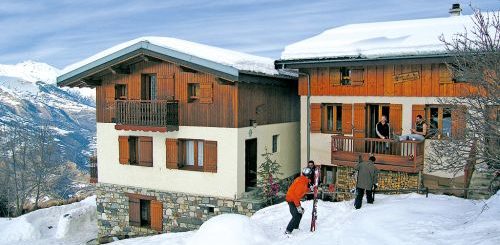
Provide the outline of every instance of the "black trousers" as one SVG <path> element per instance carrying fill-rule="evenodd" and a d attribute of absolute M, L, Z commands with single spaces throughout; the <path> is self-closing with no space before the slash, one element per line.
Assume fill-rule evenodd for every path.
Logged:
<path fill-rule="evenodd" d="M 302 216 L 302 214 L 298 213 L 297 208 L 293 202 L 288 202 L 289 207 L 292 218 L 289 223 L 286 229 L 287 229 L 287 231 L 291 232 L 295 229 L 298 229 Z"/>
<path fill-rule="evenodd" d="M 360 188 L 356 188 L 356 194 L 355 201 L 354 205 L 356 209 L 360 209 L 362 205 L 362 199 L 365 192 L 365 189 Z M 366 198 L 368 203 L 373 203 L 373 194 L 372 190 L 366 190 Z"/>

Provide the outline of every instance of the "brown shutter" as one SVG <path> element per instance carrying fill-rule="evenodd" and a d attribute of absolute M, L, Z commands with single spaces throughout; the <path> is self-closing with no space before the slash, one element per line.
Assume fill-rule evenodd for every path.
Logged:
<path fill-rule="evenodd" d="M 204 141 L 204 159 L 203 168 L 205 172 L 211 172 L 216 173 L 217 171 L 217 142 L 215 141 Z"/>
<path fill-rule="evenodd" d="M 351 85 L 359 85 L 357 86 L 363 85 L 364 81 L 364 69 L 352 69 L 351 72 L 350 77 L 351 81 Z"/>
<path fill-rule="evenodd" d="M 466 121 L 467 107 L 462 105 L 458 106 L 452 110 L 452 137 L 457 138 L 463 137 L 466 127 Z"/>
<path fill-rule="evenodd" d="M 439 75 L 440 73 L 439 79 L 439 83 L 442 84 L 447 84 L 452 83 L 452 80 L 451 73 L 446 64 L 440 64 L 439 67 Z"/>
<path fill-rule="evenodd" d="M 365 130 L 366 126 L 366 114 L 365 112 L 366 108 L 366 104 L 362 103 L 356 103 L 354 104 L 354 108 L 353 137 L 356 138 L 365 138 L 366 134 Z M 354 146 L 354 150 L 357 152 L 364 152 L 365 147 L 364 146 L 364 141 L 355 141 Z"/>
<path fill-rule="evenodd" d="M 119 136 L 119 163 L 122 164 L 128 164 L 129 162 L 129 151 L 128 136 Z"/>
<path fill-rule="evenodd" d="M 390 126 L 394 134 L 402 135 L 402 105 L 400 104 L 390 104 L 389 119 Z"/>
<path fill-rule="evenodd" d="M 340 69 L 338 68 L 330 68 L 329 70 L 329 74 L 330 86 L 340 85 L 341 84 L 340 73 Z"/>
<path fill-rule="evenodd" d="M 163 206 L 161 201 L 153 200 L 152 199 L 150 203 L 151 217 L 151 229 L 161 232 L 163 229 Z"/>
<path fill-rule="evenodd" d="M 139 137 L 139 165 L 142 166 L 152 167 L 153 165 L 153 146 L 152 137 Z"/>
<path fill-rule="evenodd" d="M 157 88 L 158 90 L 157 95 L 159 100 L 170 100 L 174 99 L 175 95 L 175 89 L 174 76 L 158 76 L 157 79 Z"/>
<path fill-rule="evenodd" d="M 342 133 L 345 134 L 352 134 L 352 130 L 353 126 L 352 121 L 352 104 L 342 104 Z"/>
<path fill-rule="evenodd" d="M 213 83 L 211 82 L 205 82 L 200 84 L 200 95 L 199 102 L 202 103 L 212 103 L 213 101 Z"/>
<path fill-rule="evenodd" d="M 136 198 L 129 197 L 129 225 L 132 226 L 140 226 L 140 199 Z"/>
<path fill-rule="evenodd" d="M 425 105 L 414 104 L 413 106 L 412 104 L 412 127 L 415 127 L 416 123 L 416 119 L 417 115 L 421 115 L 423 117 L 421 118 L 426 118 L 425 111 Z M 426 124 L 429 125 L 429 123 Z"/>
<path fill-rule="evenodd" d="M 166 139 L 166 167 L 169 169 L 177 169 L 178 167 L 178 158 L 179 153 L 178 140 L 176 139 Z"/>
<path fill-rule="evenodd" d="M 316 133 L 320 132 L 321 130 L 321 104 L 317 103 L 312 103 L 311 106 L 310 116 L 311 116 L 310 120 L 311 128 L 311 132 Z"/>

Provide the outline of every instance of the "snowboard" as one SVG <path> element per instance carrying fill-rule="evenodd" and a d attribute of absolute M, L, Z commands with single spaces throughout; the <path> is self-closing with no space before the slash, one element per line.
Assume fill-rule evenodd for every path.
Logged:
<path fill-rule="evenodd" d="M 316 230 L 317 210 L 317 209 L 318 189 L 320 176 L 320 171 L 318 167 L 315 167 L 314 173 L 313 200 L 313 204 L 312 215 L 310 231 L 313 232 Z"/>

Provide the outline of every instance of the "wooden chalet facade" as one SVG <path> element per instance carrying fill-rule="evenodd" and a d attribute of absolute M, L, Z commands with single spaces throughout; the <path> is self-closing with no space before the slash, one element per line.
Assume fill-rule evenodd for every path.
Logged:
<path fill-rule="evenodd" d="M 96 87 L 97 135 L 97 194 L 99 237 L 117 236 L 122 237 L 172 231 L 181 231 L 195 229 L 210 217 L 221 213 L 234 212 L 250 215 L 261 207 L 262 203 L 254 200 L 242 200 L 256 185 L 258 164 L 263 161 L 262 155 L 267 149 L 282 166 L 283 178 L 294 176 L 299 170 L 299 98 L 297 94 L 296 76 L 282 75 L 275 70 L 273 60 L 175 39 L 154 37 L 135 40 L 99 54 L 90 60 L 73 66 L 57 79 L 60 86 L 80 86 Z"/>
<path fill-rule="evenodd" d="M 461 78 L 453 75 L 447 67 L 452 58 L 445 52 L 438 38 L 441 33 L 449 34 L 463 31 L 464 22 L 468 22 L 468 16 L 394 22 L 371 23 L 343 26 L 329 30 L 317 36 L 286 47 L 281 59 L 274 62 L 277 69 L 299 69 L 299 94 L 301 98 L 301 164 L 306 164 L 308 157 L 323 166 L 324 182 L 341 191 L 348 191 L 354 187 L 354 180 L 348 175 L 360 156 L 366 161 L 371 153 L 376 157 L 376 167 L 382 171 L 380 181 L 383 189 L 412 189 L 419 188 L 423 182 L 422 173 L 441 176 L 447 178 L 452 176 L 448 173 L 430 173 L 425 170 L 426 163 L 425 154 L 429 149 L 429 142 L 435 140 L 445 140 L 449 137 L 459 137 L 465 125 L 464 116 L 467 112 L 464 106 L 453 106 L 440 103 L 440 98 L 456 97 L 477 91 Z M 422 142 L 410 140 L 396 140 L 394 136 L 410 134 L 415 127 L 416 115 L 421 115 L 429 126 L 431 123 L 434 129 L 432 135 Z M 377 136 L 375 128 L 383 114 L 387 117 L 390 127 L 390 139 L 382 139 Z M 405 37 L 399 42 L 392 41 L 384 35 L 396 35 Z M 419 36 L 431 36 L 436 39 L 423 39 Z M 437 33 L 435 36 L 423 34 L 424 32 Z M 336 199 L 349 198 L 345 194 Z M 370 40 L 384 40 L 379 42 L 370 42 Z M 311 138 L 307 147 L 307 137 Z"/>

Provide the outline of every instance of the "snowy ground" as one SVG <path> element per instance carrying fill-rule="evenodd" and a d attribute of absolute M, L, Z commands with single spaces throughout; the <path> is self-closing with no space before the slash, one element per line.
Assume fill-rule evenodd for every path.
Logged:
<path fill-rule="evenodd" d="M 488 200 L 476 201 L 438 195 L 431 195 L 427 198 L 417 194 L 395 195 L 377 195 L 375 204 L 371 205 L 364 203 L 361 210 L 353 210 L 352 201 L 335 203 L 319 201 L 317 232 L 309 233 L 311 201 L 303 202 L 307 212 L 301 223 L 300 230 L 288 237 L 283 234 L 290 217 L 286 203 L 277 204 L 259 211 L 251 219 L 240 215 L 230 214 L 217 216 L 204 223 L 198 231 L 167 234 L 119 241 L 112 243 L 116 245 L 155 244 L 243 244 L 312 244 L 317 245 L 328 244 L 456 244 L 500 244 L 500 192 Z M 79 204 L 75 204 L 38 211 L 12 220 L 0 219 L 0 244 L 81 244 L 96 234 L 95 226 L 89 225 L 96 221 L 90 215 L 95 216 L 95 199 L 87 199 Z M 65 213 L 80 214 L 82 218 L 72 219 L 72 223 L 63 217 Z M 52 230 L 46 230 L 47 225 L 56 225 Z M 89 215 L 84 215 L 86 211 Z"/>

